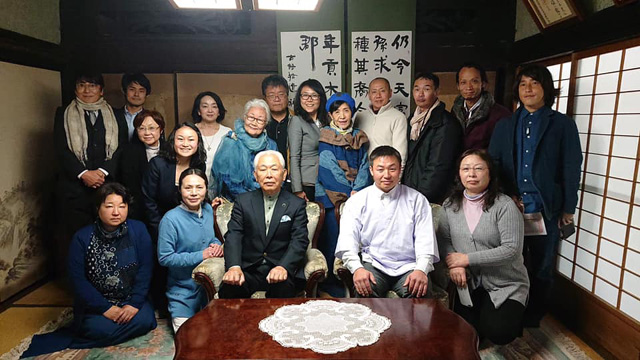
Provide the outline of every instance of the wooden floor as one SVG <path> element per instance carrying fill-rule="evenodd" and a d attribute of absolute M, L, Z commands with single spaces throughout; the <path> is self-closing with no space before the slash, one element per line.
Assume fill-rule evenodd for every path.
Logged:
<path fill-rule="evenodd" d="M 20 343 L 22 339 L 36 332 L 48 322 L 57 319 L 63 310 L 72 306 L 72 298 L 62 282 L 53 281 L 47 283 L 16 301 L 6 309 L 0 313 L 0 355 L 7 352 Z M 576 343 L 590 358 L 595 359 L 601 358 L 598 354 L 574 334 L 553 318 L 549 317 L 544 320 L 550 322 L 557 329 Z"/>

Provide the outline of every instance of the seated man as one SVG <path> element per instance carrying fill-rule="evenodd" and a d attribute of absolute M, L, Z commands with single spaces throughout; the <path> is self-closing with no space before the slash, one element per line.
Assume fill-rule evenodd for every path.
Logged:
<path fill-rule="evenodd" d="M 266 296 L 283 298 L 295 296 L 294 276 L 302 266 L 308 244 L 306 201 L 282 189 L 282 184 L 286 177 L 283 157 L 278 151 L 268 150 L 256 154 L 254 161 L 254 175 L 261 189 L 237 195 L 225 239 L 225 249 L 224 254 L 226 271 L 219 294 L 220 298 L 249 298 L 255 291 L 266 290 Z"/>
<path fill-rule="evenodd" d="M 340 222 L 340 231 L 335 254 L 353 275 L 353 281 L 358 297 L 384 297 L 388 290 L 393 290 L 401 297 L 422 297 L 427 295 L 428 281 L 427 274 L 433 270 L 433 263 L 439 261 L 432 220 L 431 208 L 426 198 L 419 192 L 399 183 L 401 171 L 401 156 L 397 150 L 389 146 L 379 146 L 370 155 L 370 171 L 374 179 L 374 184 L 358 192 L 346 202 Z"/>

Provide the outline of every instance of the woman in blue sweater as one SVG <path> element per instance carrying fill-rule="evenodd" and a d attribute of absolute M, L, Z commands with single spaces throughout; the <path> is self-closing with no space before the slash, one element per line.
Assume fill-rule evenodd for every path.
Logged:
<path fill-rule="evenodd" d="M 338 236 L 339 229 L 334 212 L 335 204 L 345 201 L 356 192 L 364 188 L 372 183 L 369 168 L 367 153 L 369 142 L 367 135 L 358 129 L 354 129 L 352 116 L 355 111 L 355 101 L 348 93 L 335 93 L 328 101 L 326 107 L 331 121 L 329 125 L 321 128 L 318 148 L 319 158 L 319 169 L 315 192 L 316 201 L 321 202 L 325 208 L 325 220 L 322 232 L 322 240 L 318 247 L 326 257 L 329 268 L 329 278 L 321 284 L 321 289 L 334 296 L 340 297 L 344 295 L 344 289 L 340 282 L 332 275 L 333 271 L 334 254 Z"/>
<path fill-rule="evenodd" d="M 152 258 L 153 254 L 150 237 L 143 223 L 135 220 L 127 220 L 128 208 L 131 198 L 125 187 L 118 183 L 107 183 L 99 188 L 96 194 L 97 198 L 98 218 L 95 223 L 79 230 L 73 237 L 69 251 L 68 272 L 74 295 L 74 322 L 72 327 L 61 329 L 52 333 L 34 336 L 30 348 L 21 356 L 28 357 L 57 351 L 67 348 L 90 348 L 114 345 L 147 333 L 157 327 L 153 309 L 147 298 L 153 265 Z"/>
<path fill-rule="evenodd" d="M 223 250 L 220 242 L 214 235 L 213 210 L 207 199 L 208 180 L 204 172 L 196 168 L 190 168 L 181 173 L 179 180 L 179 188 L 182 200 L 181 204 L 166 213 L 159 224 L 158 251 L 158 258 L 160 265 L 168 268 L 167 292 L 168 306 L 171 315 L 174 332 L 189 318 L 205 306 L 207 302 L 206 293 L 191 277 L 192 270 L 204 259 L 223 256 Z"/>

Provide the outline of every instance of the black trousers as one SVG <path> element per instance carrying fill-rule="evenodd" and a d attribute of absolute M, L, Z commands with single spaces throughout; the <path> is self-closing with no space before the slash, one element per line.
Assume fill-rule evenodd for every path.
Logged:
<path fill-rule="evenodd" d="M 487 291 L 482 288 L 477 288 L 471 295 L 473 307 L 468 307 L 461 304 L 457 295 L 454 311 L 462 317 L 476 329 L 480 338 L 487 338 L 495 344 L 502 345 L 510 343 L 517 337 L 522 335 L 522 321 L 525 309 L 524 305 L 514 300 L 509 299 L 504 302 L 500 307 L 496 309 Z"/>
<path fill-rule="evenodd" d="M 296 293 L 295 284 L 295 280 L 290 273 L 285 281 L 273 284 L 268 284 L 266 278 L 269 272 L 274 266 L 268 263 L 253 266 L 246 269 L 242 269 L 245 279 L 244 285 L 239 286 L 223 283 L 218 294 L 220 298 L 250 298 L 253 293 L 257 291 L 266 291 L 266 298 L 290 298 L 295 297 Z"/>

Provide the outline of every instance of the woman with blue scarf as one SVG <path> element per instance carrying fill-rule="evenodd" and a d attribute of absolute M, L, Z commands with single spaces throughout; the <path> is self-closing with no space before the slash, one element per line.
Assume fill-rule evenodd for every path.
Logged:
<path fill-rule="evenodd" d="M 369 142 L 367 135 L 358 129 L 354 129 L 352 117 L 355 111 L 355 101 L 348 93 L 335 93 L 328 101 L 326 107 L 331 121 L 329 125 L 321 129 L 318 148 L 319 156 L 319 168 L 315 194 L 316 200 L 325 206 L 325 220 L 323 228 L 323 239 L 319 245 L 320 249 L 326 257 L 329 268 L 329 274 L 333 274 L 334 255 L 339 229 L 334 213 L 334 208 L 338 202 L 346 201 L 349 197 L 372 183 L 369 168 L 367 153 Z M 330 275 L 328 279 L 321 285 L 321 289 L 334 296 L 344 296 L 344 289 L 336 277 Z"/>
<path fill-rule="evenodd" d="M 235 120 L 235 131 L 231 132 L 225 136 L 216 154 L 212 168 L 213 181 L 211 191 L 215 196 L 225 198 L 230 201 L 234 201 L 235 197 L 242 193 L 258 189 L 259 185 L 254 178 L 253 160 L 256 154 L 264 150 L 277 150 L 277 144 L 267 136 L 265 130 L 267 123 L 271 117 L 269 108 L 266 102 L 260 99 L 252 99 L 245 104 L 243 118 Z"/>

